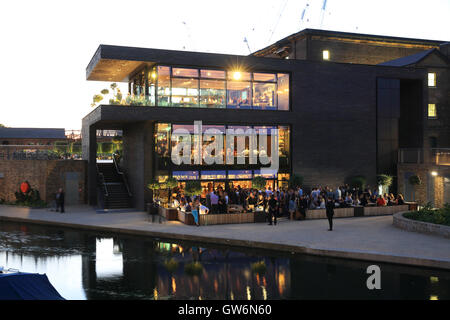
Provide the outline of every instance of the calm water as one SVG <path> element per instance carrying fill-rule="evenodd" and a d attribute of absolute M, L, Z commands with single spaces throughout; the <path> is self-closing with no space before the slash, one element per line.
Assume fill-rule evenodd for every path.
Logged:
<path fill-rule="evenodd" d="M 55 288 L 67 299 L 263 299 L 450 299 L 450 272 L 385 264 L 380 264 L 382 290 L 369 291 L 366 287 L 366 267 L 372 264 L 368 262 L 323 258 L 294 254 L 219 246 L 188 242 L 178 242 L 140 237 L 120 236 L 33 225 L 0 222 L 0 266 L 18 269 L 25 272 L 46 273 Z M 193 262 L 199 262 L 199 268 L 192 270 Z M 254 264 L 264 261 L 264 266 L 259 268 Z"/>

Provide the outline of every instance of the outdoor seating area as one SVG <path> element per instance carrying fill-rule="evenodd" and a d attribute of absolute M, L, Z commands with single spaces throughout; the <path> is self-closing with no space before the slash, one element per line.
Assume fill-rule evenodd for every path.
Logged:
<path fill-rule="evenodd" d="M 295 220 L 327 219 L 326 209 L 320 203 L 325 199 L 332 201 L 334 207 L 334 218 L 391 215 L 399 212 L 417 210 L 417 203 L 405 203 L 401 195 L 395 197 L 391 194 L 378 194 L 378 190 L 351 188 L 347 186 L 340 186 L 333 191 L 330 187 L 314 188 L 309 192 L 305 192 L 299 187 L 272 191 L 270 187 L 265 190 L 236 188 L 227 192 L 221 188 L 204 192 L 199 196 L 185 196 L 183 190 L 177 189 L 172 195 L 170 204 L 160 204 L 157 209 L 157 214 L 163 217 L 168 221 L 179 221 L 185 224 L 203 226 L 221 224 L 233 224 L 263 222 L 269 222 L 269 215 Z M 271 203 L 276 205 L 271 208 Z"/>

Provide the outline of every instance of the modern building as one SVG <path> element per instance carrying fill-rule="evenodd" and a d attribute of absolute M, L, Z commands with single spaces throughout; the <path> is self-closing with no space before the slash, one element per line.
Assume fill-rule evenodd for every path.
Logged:
<path fill-rule="evenodd" d="M 83 158 L 88 160 L 88 202 L 94 205 L 105 190 L 100 186 L 102 179 L 96 161 L 96 130 L 123 130 L 123 159 L 121 165 L 133 206 L 142 210 L 152 195 L 146 186 L 153 179 L 164 179 L 169 176 L 177 178 L 181 184 L 189 180 L 201 180 L 203 185 L 221 185 L 227 188 L 233 185 L 248 186 L 253 176 L 261 175 L 262 164 L 252 164 L 247 154 L 244 164 L 208 164 L 196 161 L 194 151 L 190 163 L 178 165 L 171 160 L 171 150 L 181 141 L 173 132 L 182 129 L 191 134 L 195 131 L 194 121 L 202 121 L 203 130 L 214 128 L 225 135 L 226 129 L 278 129 L 279 170 L 271 173 L 263 173 L 271 187 L 281 187 L 292 173 L 303 175 L 305 187 L 324 185 L 339 186 L 353 176 L 364 175 L 369 185 L 375 186 L 377 173 L 397 174 L 398 151 L 428 148 L 428 103 L 432 97 L 428 83 L 428 68 L 381 64 L 424 51 L 429 51 L 427 55 L 447 63 L 444 42 L 386 37 L 360 35 L 314 30 L 304 30 L 250 56 L 244 56 L 100 45 L 86 69 L 87 80 L 128 83 L 128 97 L 120 97 L 97 107 L 83 119 Z M 444 69 L 437 69 L 435 80 L 437 89 L 446 81 L 441 74 Z M 271 154 L 273 141 L 268 138 L 267 151 Z M 445 134 L 437 139 L 437 146 L 444 144 Z M 203 146 L 212 142 L 204 139 Z M 223 155 L 228 153 L 224 146 Z"/>

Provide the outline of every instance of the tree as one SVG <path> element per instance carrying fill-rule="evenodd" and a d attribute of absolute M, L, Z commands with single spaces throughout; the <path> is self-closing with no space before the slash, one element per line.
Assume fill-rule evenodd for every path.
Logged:
<path fill-rule="evenodd" d="M 0 128 L 6 128 L 6 126 L 0 123 Z"/>
<path fill-rule="evenodd" d="M 201 181 L 196 180 L 194 181 L 187 181 L 186 184 L 184 191 L 185 195 L 193 197 L 198 195 L 202 192 L 202 188 L 200 182 Z"/>
<path fill-rule="evenodd" d="M 363 176 L 360 175 L 358 176 L 351 177 L 350 182 L 350 187 L 358 188 L 359 190 L 363 190 L 366 184 L 366 178 Z"/>
<path fill-rule="evenodd" d="M 387 192 L 390 186 L 392 185 L 393 178 L 394 177 L 387 174 L 381 174 L 377 176 L 377 184 L 380 186 Z"/>
<path fill-rule="evenodd" d="M 256 176 L 258 177 L 254 177 L 252 181 L 252 187 L 255 189 L 260 190 L 264 190 L 266 186 L 266 180 L 265 178 L 261 176 Z"/>
<path fill-rule="evenodd" d="M 289 187 L 291 188 L 295 188 L 300 187 L 303 183 L 303 177 L 297 174 L 292 174 L 289 179 Z"/>
<path fill-rule="evenodd" d="M 165 184 L 168 189 L 168 203 L 170 203 L 171 197 L 172 189 L 178 186 L 178 180 L 172 177 L 168 177 L 166 181 L 165 180 Z"/>

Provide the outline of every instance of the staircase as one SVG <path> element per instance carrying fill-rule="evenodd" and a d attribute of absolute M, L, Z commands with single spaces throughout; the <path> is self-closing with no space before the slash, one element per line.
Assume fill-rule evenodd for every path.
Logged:
<path fill-rule="evenodd" d="M 104 183 L 101 184 L 101 189 L 104 195 L 104 209 L 114 209 L 131 208 L 131 197 L 126 186 L 123 175 L 118 172 L 114 163 L 97 163 L 98 172 L 100 176 L 103 176 Z"/>

